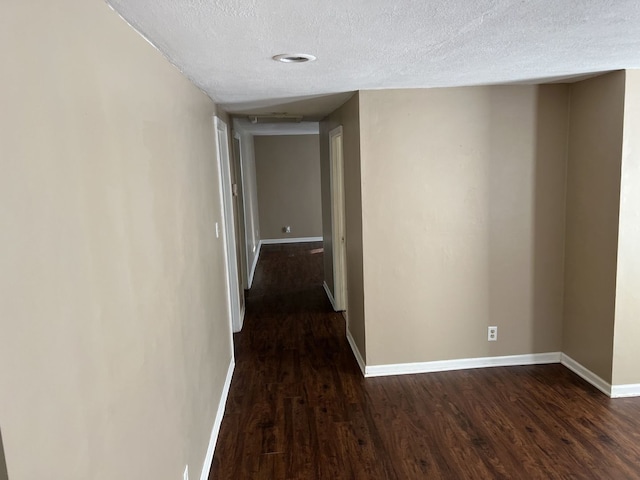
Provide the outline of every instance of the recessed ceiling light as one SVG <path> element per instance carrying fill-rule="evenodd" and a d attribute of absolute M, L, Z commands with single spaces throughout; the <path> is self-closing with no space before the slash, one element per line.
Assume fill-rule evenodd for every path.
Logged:
<path fill-rule="evenodd" d="M 273 57 L 272 56 L 273 60 L 278 61 L 285 63 L 302 63 L 316 60 L 315 56 L 307 54 L 280 54 Z"/>

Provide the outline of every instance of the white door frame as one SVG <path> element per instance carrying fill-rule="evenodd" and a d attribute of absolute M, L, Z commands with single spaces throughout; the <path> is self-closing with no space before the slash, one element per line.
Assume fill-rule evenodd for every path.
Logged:
<path fill-rule="evenodd" d="M 247 283 L 246 287 L 248 290 L 251 286 L 251 272 L 252 266 L 249 260 L 249 249 L 246 232 L 250 230 L 250 228 L 248 217 L 248 208 L 245 195 L 246 189 L 246 176 L 243 153 L 243 136 L 238 132 L 234 130 L 234 139 L 238 140 L 239 149 L 238 147 L 239 165 L 239 177 L 240 175 L 239 183 L 241 184 L 243 199 L 243 213 L 245 237 L 245 242 L 242 249 L 245 260 Z"/>
<path fill-rule="evenodd" d="M 347 311 L 346 238 L 345 209 L 344 174 L 343 143 L 343 127 L 339 126 L 329 132 L 330 175 L 331 195 L 332 234 L 334 295 L 335 307 L 336 311 Z"/>
<path fill-rule="evenodd" d="M 227 124 L 215 115 L 214 122 L 217 152 L 217 162 L 220 185 L 220 197 L 223 215 L 222 230 L 224 250 L 226 261 L 227 285 L 232 332 L 239 332 L 242 328 L 243 321 L 240 309 L 240 287 L 237 267 L 236 246 L 231 178 L 230 155 Z"/>

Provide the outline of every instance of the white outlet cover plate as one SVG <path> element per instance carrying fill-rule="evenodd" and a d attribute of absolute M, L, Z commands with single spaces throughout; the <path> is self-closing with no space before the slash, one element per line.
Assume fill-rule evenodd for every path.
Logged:
<path fill-rule="evenodd" d="M 496 326 L 489 326 L 488 329 L 488 341 L 497 341 L 498 327 Z"/>

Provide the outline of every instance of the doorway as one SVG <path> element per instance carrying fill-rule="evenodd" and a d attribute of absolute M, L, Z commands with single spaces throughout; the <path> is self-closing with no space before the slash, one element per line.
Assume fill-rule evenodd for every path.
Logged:
<path fill-rule="evenodd" d="M 228 128 L 225 122 L 218 117 L 214 117 L 214 122 L 216 133 L 216 141 L 218 162 L 217 163 L 220 182 L 220 198 L 223 212 L 222 231 L 227 275 L 229 300 L 232 331 L 237 334 L 242 328 L 243 319 L 241 314 L 240 289 L 237 259 L 232 185 L 228 133 Z"/>
<path fill-rule="evenodd" d="M 334 306 L 336 311 L 347 311 L 346 238 L 345 214 L 344 170 L 343 149 L 343 127 L 339 126 L 329 132 L 329 137 L 331 201 L 332 233 L 333 265 L 334 279 Z"/>

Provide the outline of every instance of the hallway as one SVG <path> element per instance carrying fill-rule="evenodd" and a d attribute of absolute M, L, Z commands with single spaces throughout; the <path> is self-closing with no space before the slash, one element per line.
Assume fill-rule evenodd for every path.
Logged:
<path fill-rule="evenodd" d="M 235 336 L 236 367 L 210 475 L 210 479 L 333 479 L 450 479 L 527 478 L 640 478 L 640 402 L 636 399 L 610 399 L 560 365 L 499 368 L 363 379 L 346 339 L 343 316 L 333 312 L 322 288 L 322 243 L 263 246 L 253 286 L 247 297 L 247 312 L 243 331 Z"/>

